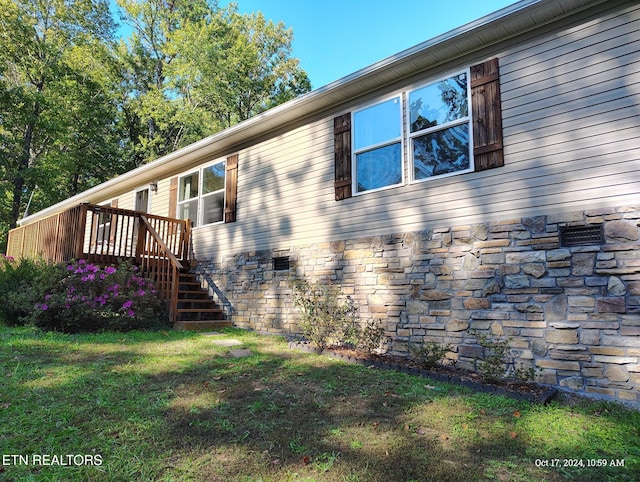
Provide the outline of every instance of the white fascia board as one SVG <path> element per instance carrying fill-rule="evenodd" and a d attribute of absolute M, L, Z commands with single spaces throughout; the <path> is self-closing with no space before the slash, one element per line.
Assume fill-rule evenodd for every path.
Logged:
<path fill-rule="evenodd" d="M 125 190 L 132 190 L 147 183 L 164 178 L 182 171 L 199 160 L 205 161 L 212 156 L 222 155 L 253 138 L 259 137 L 306 116 L 321 112 L 354 98 L 354 92 L 367 93 L 359 86 L 374 77 L 384 75 L 387 81 L 400 80 L 402 75 L 394 72 L 395 67 L 421 57 L 428 58 L 429 54 L 446 45 L 454 45 L 457 41 L 461 42 L 469 35 L 479 31 L 489 32 L 488 36 L 494 36 L 496 41 L 521 33 L 523 23 L 533 28 L 558 18 L 558 10 L 566 15 L 608 0 L 522 0 L 509 6 L 417 45 L 280 105 L 224 130 L 103 183 L 20 220 L 21 225 L 28 224 L 42 218 L 71 208 L 81 203 L 110 198 Z M 514 26 L 508 29 L 510 17 Z M 503 29 L 495 28 L 496 24 L 503 25 Z"/>

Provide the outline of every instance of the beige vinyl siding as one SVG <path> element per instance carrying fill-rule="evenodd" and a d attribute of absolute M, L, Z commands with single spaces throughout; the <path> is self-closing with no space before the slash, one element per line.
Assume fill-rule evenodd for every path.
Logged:
<path fill-rule="evenodd" d="M 132 192 L 128 192 L 121 194 L 118 198 L 118 208 L 125 209 L 133 210 L 135 203 L 135 192 L 131 191 Z M 105 204 L 103 203 L 97 203 L 100 204 Z"/>
<path fill-rule="evenodd" d="M 640 189 L 640 147 L 637 141 L 640 123 L 640 65 L 637 52 L 640 48 L 640 13 L 635 4 L 624 10 L 592 18 L 575 26 L 550 31 L 541 37 L 502 47 L 497 55 L 500 61 L 504 138 L 505 167 L 478 173 L 471 173 L 391 188 L 335 202 L 333 183 L 333 117 L 358 105 L 353 105 L 313 123 L 239 152 L 238 222 L 202 227 L 195 230 L 196 256 L 203 258 L 259 249 L 274 249 L 303 244 L 512 218 L 635 203 Z"/>
<path fill-rule="evenodd" d="M 339 214 L 333 195 L 333 167 L 332 120 L 322 120 L 239 152 L 237 222 L 201 227 L 194 230 L 198 257 L 213 255 L 207 245 L 217 251 L 220 247 L 233 244 L 233 251 L 249 250 L 279 242 L 274 236 L 285 239 L 293 237 L 299 239 L 315 237 L 318 232 L 325 230 L 330 223 L 326 217 L 333 209 L 335 214 Z M 311 215 L 319 223 L 310 228 L 306 225 Z"/>
<path fill-rule="evenodd" d="M 156 215 L 163 216 L 169 216 L 169 201 L 170 179 L 164 179 L 159 181 L 158 182 L 158 189 L 156 193 L 151 193 L 151 212 Z"/>

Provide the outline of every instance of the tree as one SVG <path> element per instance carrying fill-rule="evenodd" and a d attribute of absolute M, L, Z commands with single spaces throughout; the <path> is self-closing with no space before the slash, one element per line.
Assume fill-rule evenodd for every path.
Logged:
<path fill-rule="evenodd" d="M 309 91 L 310 83 L 306 74 L 299 66 L 298 60 L 291 57 L 292 30 L 286 28 L 282 22 L 275 24 L 271 21 L 266 21 L 261 12 L 243 16 L 231 9 L 214 21 L 193 23 L 175 33 L 172 48 L 181 50 L 181 54 L 171 67 L 174 74 L 176 90 L 184 93 L 191 104 L 215 113 L 216 121 L 220 123 L 221 128 L 225 128 Z"/>
<path fill-rule="evenodd" d="M 130 135 L 136 135 L 130 141 L 133 150 L 130 156 L 137 165 L 146 162 L 237 123 L 310 90 L 310 81 L 291 54 L 292 31 L 280 23 L 267 22 L 261 14 L 240 15 L 234 3 L 223 9 L 208 1 L 146 0 L 139 2 L 120 0 L 123 21 L 133 28 L 132 38 L 120 45 L 119 54 L 120 63 L 125 69 L 123 73 L 132 94 L 124 106 Z"/>
<path fill-rule="evenodd" d="M 115 176 L 241 121 L 309 90 L 310 84 L 306 74 L 291 57 L 292 32 L 279 23 L 267 22 L 261 14 L 239 15 L 235 3 L 220 9 L 214 0 L 119 0 L 122 20 L 132 28 L 131 36 L 118 42 L 114 40 L 115 24 L 110 14 L 108 0 L 0 0 L 0 194 L 0 248 L 4 242 L 8 229 L 14 227 L 30 202 L 30 213 L 39 210 Z"/>
<path fill-rule="evenodd" d="M 114 26 L 109 14 L 107 1 L 93 0 L 0 0 L 0 100 L 3 105 L 0 132 L 0 151 L 4 166 L 0 182 L 3 191 L 9 192 L 10 206 L 3 206 L 10 211 L 4 221 L 8 220 L 9 227 L 15 227 L 27 198 L 33 193 L 37 184 L 45 185 L 65 170 L 61 158 L 68 164 L 74 158 L 85 157 L 85 153 L 78 150 L 77 138 L 67 143 L 74 134 L 88 136 L 69 114 L 69 92 L 96 92 L 96 86 L 91 77 L 91 70 L 81 70 L 74 58 L 100 59 L 99 51 L 111 38 Z M 62 191 L 59 185 L 41 197 L 41 208 L 81 188 L 77 183 Z M 93 93 L 90 98 L 85 98 L 85 122 L 90 121 L 87 114 L 96 112 L 96 98 Z M 104 142 L 94 137 L 90 144 Z"/>

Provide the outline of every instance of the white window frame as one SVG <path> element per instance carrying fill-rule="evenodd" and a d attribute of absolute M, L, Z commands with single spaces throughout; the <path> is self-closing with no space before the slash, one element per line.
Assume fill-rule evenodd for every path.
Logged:
<path fill-rule="evenodd" d="M 182 205 L 192 202 L 196 199 L 197 211 L 197 219 L 190 219 L 195 224 L 194 228 L 198 228 L 206 226 L 210 226 L 224 223 L 224 207 L 226 203 L 226 159 L 222 158 L 201 166 L 196 169 L 188 171 L 178 176 L 177 203 L 177 213 L 180 214 Z M 204 174 L 205 170 L 217 164 L 224 164 L 225 167 L 222 188 L 209 193 L 203 194 Z M 221 220 L 210 223 L 203 224 L 204 218 L 204 200 L 209 197 L 221 193 L 223 194 L 223 203 L 222 216 Z M 197 192 L 195 196 L 180 202 L 180 197 L 182 186 L 182 179 L 191 175 L 198 174 L 198 179 Z"/>
<path fill-rule="evenodd" d="M 403 130 L 404 100 L 403 92 L 395 92 L 395 93 L 360 106 L 353 111 L 352 134 L 352 187 L 353 196 L 356 196 L 388 189 L 404 185 L 406 184 L 405 177 L 404 154 L 405 145 L 404 141 L 405 137 Z M 399 111 L 398 124 L 400 127 L 400 136 L 373 144 L 367 146 L 356 150 L 355 145 L 355 133 L 356 125 L 355 118 L 357 113 L 397 98 L 400 105 Z M 363 191 L 358 191 L 358 174 L 357 155 L 391 145 L 400 143 L 400 157 L 399 161 L 400 165 L 401 178 L 401 182 Z"/>
<path fill-rule="evenodd" d="M 408 149 L 407 154 L 409 158 L 408 166 L 410 183 L 420 183 L 452 176 L 463 174 L 474 171 L 472 106 L 471 101 L 471 75 L 469 66 L 465 69 L 455 71 L 419 84 L 413 85 L 406 90 L 405 99 L 405 103 L 406 115 L 404 128 L 408 139 Z M 411 132 L 411 121 L 409 107 L 409 97 L 412 92 L 419 90 L 424 87 L 435 84 L 443 80 L 455 77 L 462 74 L 466 74 L 467 82 L 467 110 L 468 114 L 466 117 L 452 121 L 433 127 L 421 130 L 414 133 Z M 443 174 L 431 176 L 423 179 L 415 179 L 414 150 L 414 139 L 432 133 L 445 130 L 462 124 L 468 124 L 468 144 L 469 168 L 465 169 Z"/>
<path fill-rule="evenodd" d="M 177 217 L 180 219 L 185 219 L 182 217 L 181 208 L 182 206 L 196 199 L 196 210 L 197 212 L 196 219 L 188 218 L 195 224 L 195 228 L 196 227 L 200 226 L 200 209 L 199 205 L 200 203 L 199 199 L 200 189 L 200 175 L 199 169 L 191 170 L 183 174 L 178 177 L 177 202 Z M 180 200 L 181 197 L 182 181 L 185 178 L 193 175 L 197 173 L 198 175 L 198 180 L 197 191 L 195 196 L 184 200 Z"/>
<path fill-rule="evenodd" d="M 111 225 L 112 215 L 107 215 L 101 210 L 98 215 L 98 220 L 95 240 L 94 243 L 94 248 L 100 244 L 104 245 L 105 241 L 108 246 L 110 239 Z M 107 201 L 100 204 L 100 208 L 111 208 L 112 206 L 113 199 Z"/>
<path fill-rule="evenodd" d="M 352 191 L 353 197 L 409 184 L 421 183 L 452 176 L 464 174 L 475 170 L 473 151 L 473 124 L 471 90 L 471 78 L 470 67 L 449 71 L 443 75 L 409 85 L 401 90 L 358 106 L 352 110 L 351 143 Z M 411 126 L 409 99 L 409 94 L 420 89 L 447 79 L 455 77 L 462 74 L 466 74 L 467 82 L 467 105 L 468 113 L 466 117 L 412 133 Z M 414 139 L 428 134 L 464 124 L 468 126 L 469 137 L 468 142 L 469 167 L 465 169 L 420 179 L 415 179 L 414 152 Z M 397 143 L 399 140 L 401 147 L 401 170 L 402 178 L 400 183 L 363 191 L 358 191 L 358 174 L 357 155 L 378 148 Z M 400 137 L 363 148 L 356 149 L 356 114 L 367 109 L 395 98 L 399 98 L 400 102 L 400 112 L 398 123 L 401 132 Z"/>

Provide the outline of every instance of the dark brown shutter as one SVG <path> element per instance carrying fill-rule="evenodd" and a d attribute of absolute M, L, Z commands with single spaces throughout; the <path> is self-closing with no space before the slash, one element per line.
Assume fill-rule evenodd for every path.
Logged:
<path fill-rule="evenodd" d="M 502 134 L 502 124 L 498 58 L 470 67 L 471 79 L 473 133 L 475 170 L 479 171 L 504 166 Z"/>
<path fill-rule="evenodd" d="M 238 156 L 237 154 L 229 156 L 226 161 L 225 186 L 225 202 L 224 219 L 225 223 L 236 222 L 236 216 L 237 192 L 238 168 Z"/>
<path fill-rule="evenodd" d="M 352 180 L 351 157 L 351 113 L 345 114 L 334 119 L 334 148 L 335 170 L 335 199 L 338 201 L 352 197 Z"/>
<path fill-rule="evenodd" d="M 169 195 L 169 200 L 168 217 L 175 218 L 177 217 L 177 212 L 178 190 L 178 177 L 175 177 L 170 180 Z"/>

